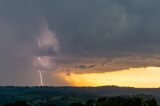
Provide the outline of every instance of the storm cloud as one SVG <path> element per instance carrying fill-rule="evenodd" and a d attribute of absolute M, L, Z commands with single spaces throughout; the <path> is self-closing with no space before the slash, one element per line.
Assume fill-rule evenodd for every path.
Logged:
<path fill-rule="evenodd" d="M 65 68 L 70 69 L 86 69 L 84 70 L 76 70 L 80 73 L 91 72 L 96 72 L 115 71 L 132 67 L 136 67 L 159 66 L 160 40 L 160 22 L 160 1 L 158 0 L 99 0 L 81 0 L 77 1 L 73 0 L 15 0 L 11 1 L 1 0 L 0 3 L 0 84 L 5 85 L 37 85 L 38 76 L 34 70 L 33 61 L 34 56 L 48 56 L 55 60 L 53 63 L 62 67 L 58 70 Z M 50 30 L 55 33 L 61 49 L 60 53 L 57 53 L 53 46 L 46 46 L 42 48 L 37 48 L 36 38 L 41 30 L 42 19 L 46 21 L 48 30 Z"/>
<path fill-rule="evenodd" d="M 59 1 L 55 2 L 55 1 L 50 2 L 50 4 L 56 4 L 50 6 L 49 4 L 45 5 L 49 8 L 45 9 L 48 13 L 46 12 L 51 28 L 55 29 L 58 34 L 59 39 L 62 43 L 61 42 L 64 52 L 65 52 L 77 55 L 90 55 L 92 52 L 94 56 L 95 55 L 120 55 L 126 52 L 159 53 L 159 26 L 158 22 L 160 14 L 159 13 L 159 6 L 158 8 L 159 1 L 155 0 L 153 1 L 143 0 L 137 1 L 139 0 L 131 1 L 117 1 L 115 0 L 111 1 L 107 0 L 97 1 L 85 1 L 69 1 L 63 2 Z"/>

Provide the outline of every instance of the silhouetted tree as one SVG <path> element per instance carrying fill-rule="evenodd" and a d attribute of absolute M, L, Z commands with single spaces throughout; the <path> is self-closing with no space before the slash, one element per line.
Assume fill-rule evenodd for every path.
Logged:
<path fill-rule="evenodd" d="M 148 99 L 140 97 L 124 97 L 116 96 L 118 97 L 103 98 L 98 99 L 97 104 L 96 102 L 96 106 L 157 106 L 157 103 L 155 99 L 154 98 L 150 99 Z"/>
<path fill-rule="evenodd" d="M 147 101 L 146 101 L 148 104 L 148 106 L 158 106 L 156 101 L 153 97 L 152 99 L 150 99 Z"/>
<path fill-rule="evenodd" d="M 87 106 L 94 106 L 94 104 L 93 100 L 87 100 L 86 105 Z"/>
<path fill-rule="evenodd" d="M 106 102 L 107 98 L 103 97 L 105 98 L 99 98 L 96 103 L 96 106 L 106 106 Z"/>
<path fill-rule="evenodd" d="M 46 106 L 57 106 L 54 104 L 49 104 Z"/>
<path fill-rule="evenodd" d="M 4 106 L 14 106 L 14 104 L 12 103 L 8 103 L 6 104 L 2 105 Z"/>
<path fill-rule="evenodd" d="M 85 105 L 79 102 L 77 103 L 72 103 L 68 106 L 85 106 Z"/>
<path fill-rule="evenodd" d="M 28 106 L 28 104 L 24 101 L 17 101 L 14 103 L 8 103 L 2 106 Z"/>
<path fill-rule="evenodd" d="M 28 106 L 28 104 L 24 101 L 16 101 L 14 104 L 14 106 Z"/>

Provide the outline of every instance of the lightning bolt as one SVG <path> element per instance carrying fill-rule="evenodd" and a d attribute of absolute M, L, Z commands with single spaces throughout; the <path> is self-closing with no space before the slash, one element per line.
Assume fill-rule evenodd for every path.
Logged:
<path fill-rule="evenodd" d="M 37 71 L 39 72 L 40 80 L 40 85 L 43 86 L 44 86 L 43 82 L 43 78 L 41 70 Z"/>
<path fill-rule="evenodd" d="M 57 55 L 59 52 L 59 43 L 54 33 L 49 29 L 48 24 L 46 21 L 47 20 L 42 20 L 42 25 L 40 29 L 40 32 L 38 34 L 40 35 L 36 36 L 35 37 L 35 38 L 37 42 L 37 47 L 40 51 L 41 49 L 44 50 L 49 50 L 44 48 L 48 47 L 46 48 L 50 47 L 53 48 Z M 41 56 L 35 55 L 35 66 L 36 66 L 38 70 L 37 70 L 39 74 L 40 80 L 40 85 L 43 86 L 44 86 L 43 77 L 43 72 L 45 72 L 49 70 L 54 70 L 54 67 L 55 63 L 53 66 L 54 61 L 51 61 L 49 56 L 46 54 L 45 56 Z"/>
<path fill-rule="evenodd" d="M 44 86 L 43 82 L 43 78 L 42 71 L 41 70 L 37 71 L 39 72 L 40 81 L 40 85 L 43 86 Z M 37 43 L 38 41 L 38 46 L 41 47 L 41 42 L 39 38 L 37 37 L 36 36 Z M 39 60 L 40 64 L 44 65 L 43 61 L 42 61 L 41 57 L 38 57 L 38 62 Z"/>

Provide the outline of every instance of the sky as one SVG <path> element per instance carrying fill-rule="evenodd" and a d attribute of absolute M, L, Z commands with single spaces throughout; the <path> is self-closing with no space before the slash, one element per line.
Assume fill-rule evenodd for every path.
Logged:
<path fill-rule="evenodd" d="M 160 41 L 160 12 L 160 1 L 158 0 L 81 0 L 14 0 L 10 1 L 2 0 L 0 2 L 0 85 L 3 86 L 7 85 L 22 86 L 100 86 L 111 85 L 149 88 L 160 87 L 160 77 L 157 76 L 160 74 Z"/>

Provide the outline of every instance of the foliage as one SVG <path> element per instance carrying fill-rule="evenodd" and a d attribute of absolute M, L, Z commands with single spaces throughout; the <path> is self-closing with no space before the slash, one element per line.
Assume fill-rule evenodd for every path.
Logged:
<path fill-rule="evenodd" d="M 153 98 L 149 98 L 145 99 L 147 98 L 142 98 L 137 96 L 135 97 L 136 96 L 132 97 L 127 96 L 129 97 L 117 96 L 115 97 L 102 98 L 98 99 L 98 100 L 96 104 L 96 106 L 158 106 L 156 100 Z"/>
<path fill-rule="evenodd" d="M 129 106 L 157 106 L 157 101 L 160 101 L 160 98 L 157 96 L 147 95 L 134 95 L 132 94 L 136 94 L 136 90 L 139 92 L 144 91 L 141 93 L 148 94 L 152 94 L 152 92 L 157 94 L 158 95 L 159 95 L 159 89 L 149 89 L 149 93 L 148 92 L 147 90 L 130 88 L 126 88 L 108 87 L 87 88 L 79 87 L 0 87 L 0 106 L 19 106 L 19 104 L 21 104 L 20 106 L 70 106 L 75 106 L 73 105 L 80 106 Z M 115 96 L 120 94 L 127 95 L 129 96 Z M 129 92 L 133 92 L 131 93 L 127 93 Z M 104 96 L 104 97 L 101 96 L 105 95 Z"/>
<path fill-rule="evenodd" d="M 80 103 L 73 103 L 69 104 L 69 106 L 86 106 L 84 104 Z"/>
<path fill-rule="evenodd" d="M 28 104 L 24 101 L 17 101 L 14 103 L 8 103 L 3 106 L 28 106 Z"/>

